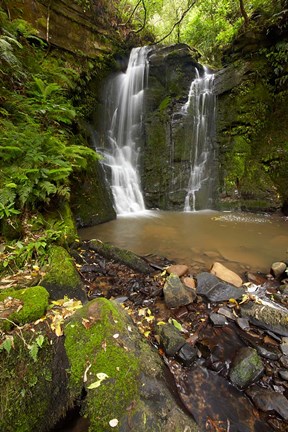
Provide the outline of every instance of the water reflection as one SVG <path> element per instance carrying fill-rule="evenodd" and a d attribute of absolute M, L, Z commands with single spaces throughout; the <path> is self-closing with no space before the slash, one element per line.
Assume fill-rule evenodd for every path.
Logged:
<path fill-rule="evenodd" d="M 288 245 L 287 218 L 273 215 L 254 215 L 246 213 L 223 213 L 211 211 L 206 211 L 186 213 L 178 212 L 148 211 L 132 216 L 120 216 L 117 220 L 89 228 L 82 229 L 78 232 L 82 239 L 88 239 L 97 238 L 101 240 L 110 242 L 117 246 L 129 249 L 140 255 L 151 254 L 163 255 L 178 262 L 184 263 L 197 271 L 208 267 L 216 260 L 223 262 L 230 263 L 230 268 L 237 270 L 251 269 L 253 271 L 268 271 L 272 262 L 276 260 L 286 260 Z"/>

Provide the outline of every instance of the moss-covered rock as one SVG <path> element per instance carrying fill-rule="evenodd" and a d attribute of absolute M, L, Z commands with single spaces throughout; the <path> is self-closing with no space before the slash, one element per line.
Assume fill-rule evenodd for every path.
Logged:
<path fill-rule="evenodd" d="M 107 258 L 112 259 L 125 264 L 130 268 L 137 271 L 141 273 L 146 273 L 148 274 L 152 272 L 152 267 L 143 259 L 132 252 L 128 250 L 119 248 L 115 246 L 103 242 L 99 240 L 94 239 L 89 241 L 89 247 L 101 255 Z"/>
<path fill-rule="evenodd" d="M 264 370 L 264 368 L 261 359 L 258 355 L 256 350 L 250 347 L 242 347 L 236 355 L 230 371 L 230 378 L 233 384 L 241 388 L 245 388 L 255 381 L 260 377 Z"/>
<path fill-rule="evenodd" d="M 58 203 L 49 210 L 46 211 L 43 215 L 45 226 L 46 229 L 54 231 L 59 234 L 57 239 L 57 243 L 63 246 L 68 245 L 74 242 L 77 237 L 77 232 L 75 222 L 69 204 L 66 200 L 66 202 Z"/>
<path fill-rule="evenodd" d="M 64 298 L 64 296 L 68 296 L 70 298 L 76 298 L 82 301 L 87 300 L 80 277 L 68 252 L 62 246 L 51 246 L 48 252 L 49 258 L 49 265 L 46 274 L 40 283 L 46 288 L 50 295 L 51 299 L 57 299 Z"/>
<path fill-rule="evenodd" d="M 26 323 L 35 321 L 43 316 L 48 306 L 48 302 L 49 294 L 45 288 L 41 286 L 36 286 L 28 288 L 15 290 L 12 289 L 6 290 L 0 294 L 0 302 L 4 302 L 11 299 L 11 310 L 8 305 L 0 315 L 4 321 L 0 320 L 0 327 L 7 329 L 12 327 L 13 323 L 21 325 Z M 13 305 L 13 299 L 19 300 L 19 302 L 15 302 L 15 308 Z M 5 316 L 3 319 L 3 312 Z"/>
<path fill-rule="evenodd" d="M 105 179 L 105 174 L 99 162 L 91 160 L 88 164 L 86 171 L 79 174 L 73 178 L 71 185 L 71 205 L 73 213 L 77 223 L 78 227 L 83 227 L 90 226 L 116 219 L 116 214 L 113 205 L 113 198 L 108 184 Z"/>
<path fill-rule="evenodd" d="M 151 349 L 141 337 L 130 318 L 120 306 L 105 299 L 96 299 L 79 310 L 65 327 L 65 346 L 71 366 L 69 371 L 70 379 L 70 387 L 72 394 L 80 393 L 84 384 L 87 394 L 83 408 L 83 414 L 90 419 L 90 432 L 111 431 L 109 421 L 116 418 L 119 422 L 115 430 L 124 432 L 130 429 L 145 432 L 163 431 L 168 432 L 183 431 L 186 425 L 192 431 L 196 430 L 193 420 L 181 411 L 167 388 L 163 366 L 157 353 Z"/>
<path fill-rule="evenodd" d="M 63 345 L 63 338 L 59 338 L 48 332 L 48 327 L 43 328 L 39 325 L 32 331 L 23 329 L 20 334 L 17 330 L 9 335 L 13 338 L 13 346 L 9 353 L 4 349 L 0 350 L 0 430 L 7 432 L 48 432 L 58 420 L 73 403 L 68 399 L 66 370 L 69 365 Z M 42 343 L 40 348 L 36 341 L 40 334 Z"/>

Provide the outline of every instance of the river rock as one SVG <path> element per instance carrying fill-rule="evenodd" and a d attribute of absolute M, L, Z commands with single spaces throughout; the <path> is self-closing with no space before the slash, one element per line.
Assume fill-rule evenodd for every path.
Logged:
<path fill-rule="evenodd" d="M 197 349 L 191 346 L 190 344 L 186 343 L 181 347 L 181 348 L 177 354 L 177 359 L 179 359 L 184 365 L 185 366 L 191 366 L 193 362 L 197 357 Z"/>
<path fill-rule="evenodd" d="M 118 420 L 117 431 L 158 432 L 175 432 L 176 430 L 196 432 L 196 426 L 193 420 L 176 405 L 174 397 L 170 391 L 166 368 L 156 350 L 152 349 L 142 337 L 126 312 L 113 301 L 100 298 L 92 301 L 75 313 L 64 329 L 65 337 L 65 346 L 70 364 L 67 375 L 74 395 L 79 398 L 84 386 L 86 393 L 85 400 L 82 407 L 83 415 L 89 419 L 91 431 L 110 431 L 109 423 L 113 418 Z"/>
<path fill-rule="evenodd" d="M 216 276 L 220 279 L 237 287 L 241 287 L 243 283 L 242 279 L 234 272 L 230 270 L 220 263 L 219 262 L 215 262 L 212 267 L 210 271 L 210 273 L 215 275 Z"/>
<path fill-rule="evenodd" d="M 287 268 L 287 265 L 283 262 L 274 262 L 271 267 L 271 272 L 275 278 L 281 278 L 282 274 L 283 275 Z"/>
<path fill-rule="evenodd" d="M 196 287 L 195 280 L 193 278 L 189 277 L 185 277 L 183 280 L 183 282 L 185 286 L 194 290 Z"/>
<path fill-rule="evenodd" d="M 280 343 L 280 348 L 282 352 L 285 356 L 288 356 L 288 339 L 286 336 L 284 339 L 283 337 L 281 344 Z"/>
<path fill-rule="evenodd" d="M 247 276 L 248 281 L 256 285 L 260 285 L 264 284 L 267 280 L 265 277 L 259 274 L 255 274 L 250 272 L 247 272 L 246 276 Z"/>
<path fill-rule="evenodd" d="M 229 425 L 229 430 L 240 432 L 271 432 L 271 428 L 265 422 L 260 420 L 259 415 L 255 410 L 246 396 L 238 389 L 232 385 L 224 378 L 218 374 L 198 365 L 197 367 L 179 369 L 179 368 L 172 369 L 179 394 L 186 408 L 193 416 L 199 426 L 200 431 L 208 430 L 206 425 L 211 425 L 210 430 L 216 430 L 209 421 L 217 420 L 217 425 L 223 424 L 225 426 L 223 430 L 226 430 L 226 425 Z"/>
<path fill-rule="evenodd" d="M 241 317 L 247 317 L 251 323 L 260 327 L 270 330 L 275 333 L 279 334 L 283 336 L 288 336 L 288 322 L 287 318 L 288 314 L 288 309 L 278 305 L 263 301 L 263 304 L 259 304 L 251 302 L 241 307 Z"/>
<path fill-rule="evenodd" d="M 167 273 L 172 274 L 174 274 L 180 277 L 187 273 L 188 271 L 188 266 L 184 265 L 171 265 L 166 269 Z"/>
<path fill-rule="evenodd" d="M 186 340 L 176 328 L 173 324 L 167 323 L 167 324 L 159 326 L 158 327 L 158 334 L 160 337 L 160 342 L 165 352 L 168 356 L 174 356 L 183 346 L 186 342 Z"/>
<path fill-rule="evenodd" d="M 253 386 L 246 392 L 253 401 L 256 406 L 260 409 L 265 412 L 270 411 L 275 411 L 282 417 L 286 420 L 288 420 L 288 401 L 285 396 L 281 394 L 268 389 L 260 388 L 257 386 Z"/>
<path fill-rule="evenodd" d="M 232 383 L 240 388 L 245 388 L 258 379 L 262 375 L 264 368 L 261 360 L 258 355 L 256 350 L 250 347 L 242 347 L 237 353 L 232 365 L 230 372 L 230 378 Z"/>
<path fill-rule="evenodd" d="M 195 291 L 183 285 L 179 277 L 175 274 L 171 274 L 167 279 L 163 289 L 164 297 L 166 305 L 170 308 L 176 308 L 192 303 L 195 299 L 196 295 Z"/>
<path fill-rule="evenodd" d="M 236 288 L 236 287 L 227 283 L 221 281 L 214 275 L 207 272 L 203 272 L 197 275 L 197 293 L 206 297 L 209 301 L 216 302 L 228 301 L 231 298 L 237 299 L 241 298 L 244 293 L 245 293 L 244 289 L 240 288 Z"/>
<path fill-rule="evenodd" d="M 220 314 L 215 313 L 211 313 L 209 317 L 212 322 L 214 326 L 219 327 L 229 324 L 228 323 L 226 319 L 225 316 L 224 316 Z"/>

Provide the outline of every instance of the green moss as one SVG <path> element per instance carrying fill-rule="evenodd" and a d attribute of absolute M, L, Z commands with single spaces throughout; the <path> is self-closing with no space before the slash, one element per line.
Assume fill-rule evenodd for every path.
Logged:
<path fill-rule="evenodd" d="M 78 311 L 71 322 L 65 327 L 65 347 L 71 365 L 70 372 L 70 384 L 72 393 L 79 394 L 83 385 L 83 376 L 88 364 L 91 364 L 86 387 L 88 391 L 85 408 L 85 413 L 89 418 L 91 423 L 90 430 L 95 431 L 109 430 L 109 420 L 116 418 L 120 419 L 125 414 L 128 407 L 132 402 L 138 400 L 138 390 L 139 360 L 125 348 L 125 338 L 128 332 L 122 316 L 116 306 L 105 299 L 97 299 Z M 108 375 L 98 388 L 88 389 L 91 383 L 98 381 L 97 373 L 104 373 Z M 83 318 L 88 320 L 85 328 Z M 117 332 L 118 338 L 113 337 Z"/>
<path fill-rule="evenodd" d="M 0 294 L 0 301 L 4 300 L 8 297 L 18 299 L 23 303 L 23 307 L 18 311 L 11 313 L 8 318 L 12 321 L 18 324 L 22 325 L 26 323 L 35 321 L 43 316 L 48 306 L 48 302 L 49 294 L 46 289 L 41 286 L 36 286 L 34 287 L 28 288 L 21 290 L 10 290 Z M 5 321 L 2 323 L 0 322 L 1 327 L 8 328 L 12 328 L 12 323 Z"/>
<path fill-rule="evenodd" d="M 85 298 L 84 291 L 81 290 L 82 285 L 80 277 L 68 252 L 62 246 L 51 246 L 48 252 L 49 258 L 49 266 L 46 274 L 41 282 L 42 285 L 47 289 L 50 294 L 51 298 L 56 299 L 62 298 L 66 295 L 69 297 L 76 297 L 81 300 Z"/>
<path fill-rule="evenodd" d="M 57 244 L 64 245 L 73 243 L 77 237 L 77 232 L 74 219 L 68 201 L 60 204 L 57 208 L 52 211 L 48 212 L 44 215 L 46 228 L 47 229 L 62 233 L 57 240 Z"/>
<path fill-rule="evenodd" d="M 16 332 L 10 334 L 14 336 L 14 345 L 9 354 L 4 350 L 0 352 L 0 430 L 7 432 L 42 432 L 47 431 L 47 427 L 52 427 L 65 412 L 70 403 L 67 399 L 63 391 L 66 386 L 67 377 L 65 369 L 68 365 L 64 350 L 60 348 L 63 346 L 61 339 L 54 340 L 49 343 L 44 332 L 45 341 L 41 349 L 39 349 L 36 363 L 32 358 L 27 346 L 35 343 L 36 338 L 39 333 L 39 328 L 35 328 L 35 332 L 22 330 L 21 335 Z"/>

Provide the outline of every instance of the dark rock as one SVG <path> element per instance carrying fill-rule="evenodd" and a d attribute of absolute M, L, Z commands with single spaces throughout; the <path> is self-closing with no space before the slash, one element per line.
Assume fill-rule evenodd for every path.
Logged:
<path fill-rule="evenodd" d="M 197 349 L 193 347 L 187 343 L 185 343 L 178 352 L 177 354 L 177 358 L 186 366 L 190 366 L 197 357 Z"/>
<path fill-rule="evenodd" d="M 98 272 L 103 273 L 103 269 L 102 269 L 98 266 L 94 264 L 86 264 L 82 266 L 80 270 L 81 273 Z"/>
<path fill-rule="evenodd" d="M 215 276 L 207 272 L 204 272 L 197 275 L 197 293 L 206 297 L 209 301 L 216 302 L 220 302 L 229 300 L 231 298 L 237 299 L 241 298 L 245 291 L 245 290 L 241 288 L 237 288 L 227 283 L 222 282 Z"/>
<path fill-rule="evenodd" d="M 262 362 L 255 349 L 249 347 L 245 347 L 240 349 L 237 353 L 232 365 L 230 372 L 230 378 L 233 384 L 234 384 L 241 388 L 244 388 L 248 386 L 253 382 L 254 382 L 261 376 L 264 371 L 264 368 Z"/>
<path fill-rule="evenodd" d="M 215 313 L 211 313 L 209 317 L 212 322 L 214 326 L 219 327 L 223 326 L 228 324 L 228 323 L 225 317 L 222 315 Z"/>
<path fill-rule="evenodd" d="M 251 323 L 255 325 L 272 331 L 283 336 L 288 336 L 288 325 L 287 316 L 288 310 L 286 311 L 284 307 L 280 307 L 275 304 L 275 306 L 266 302 L 264 307 L 264 304 L 258 304 L 253 302 L 249 302 L 249 303 L 241 307 L 241 316 L 248 318 Z"/>
<path fill-rule="evenodd" d="M 230 431 L 245 432 L 271 432 L 271 428 L 263 421 L 261 421 L 258 414 L 254 409 L 247 397 L 239 390 L 218 374 L 200 366 L 181 370 L 178 368 L 173 372 L 179 394 L 186 408 L 192 415 L 199 426 L 199 430 L 206 430 L 211 420 L 217 420 L 217 425 L 224 425 L 224 431 L 229 423 Z M 214 426 L 210 430 L 216 430 Z"/>
<path fill-rule="evenodd" d="M 186 342 L 186 340 L 176 328 L 175 326 L 169 323 L 164 325 L 158 326 L 158 333 L 160 337 L 160 342 L 164 349 L 165 353 L 169 356 L 174 356 L 181 348 Z"/>
<path fill-rule="evenodd" d="M 262 346 L 258 345 L 255 347 L 257 351 L 260 356 L 268 359 L 274 361 L 278 360 L 280 356 L 280 353 L 275 351 L 273 351 Z"/>
<path fill-rule="evenodd" d="M 193 290 L 183 285 L 180 279 L 177 275 L 171 274 L 167 279 L 163 289 L 164 296 L 165 302 L 169 308 L 177 308 L 188 304 L 194 301 L 196 296 Z"/>
<path fill-rule="evenodd" d="M 268 389 L 260 388 L 256 386 L 251 387 L 253 388 L 248 389 L 246 393 L 250 396 L 257 408 L 265 412 L 275 411 L 282 417 L 286 420 L 288 420 L 288 401 L 285 396 L 281 394 Z"/>

